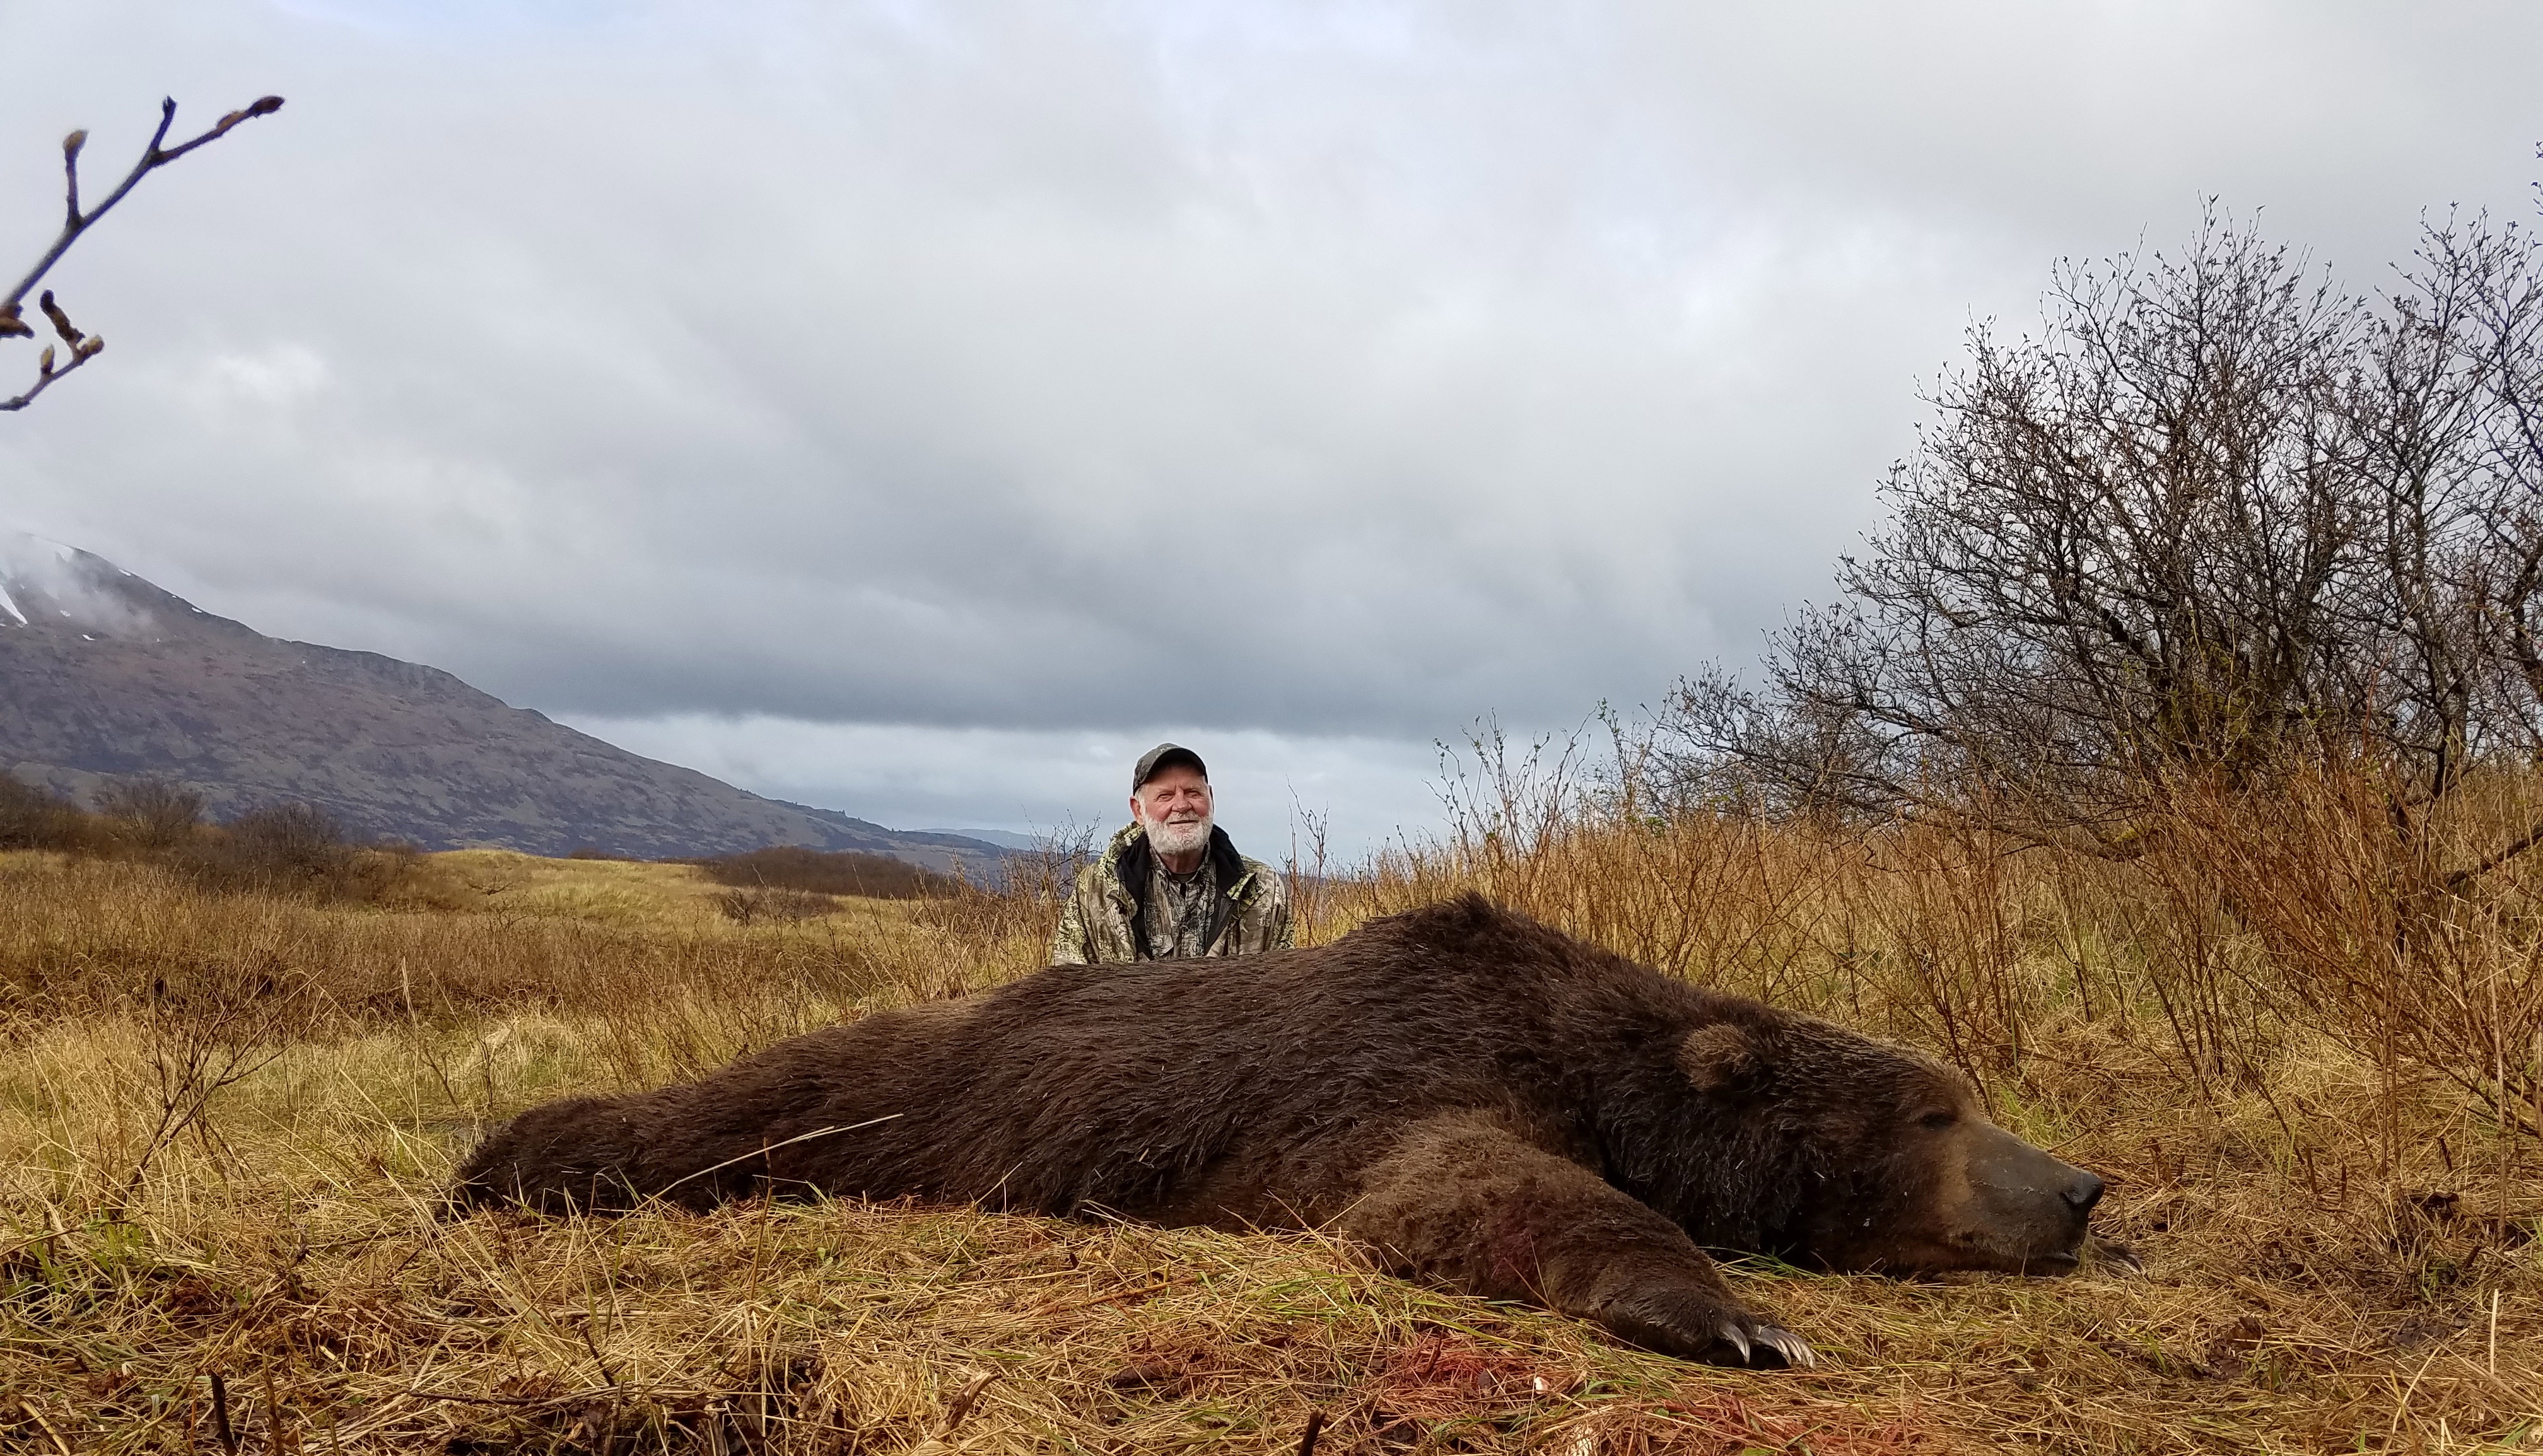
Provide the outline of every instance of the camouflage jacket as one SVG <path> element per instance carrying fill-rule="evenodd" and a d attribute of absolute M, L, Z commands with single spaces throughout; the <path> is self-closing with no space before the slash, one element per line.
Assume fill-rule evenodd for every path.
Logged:
<path fill-rule="evenodd" d="M 1053 964 L 1119 963 L 1152 958 L 1146 931 L 1146 904 L 1155 864 L 1142 827 L 1134 823 L 1116 834 L 1100 857 L 1080 871 L 1049 950 Z M 1220 892 L 1205 939 L 1207 957 L 1222 958 L 1256 954 L 1294 946 L 1287 887 L 1281 876 L 1261 863 L 1238 855 L 1225 831 L 1213 827 L 1208 852 Z"/>

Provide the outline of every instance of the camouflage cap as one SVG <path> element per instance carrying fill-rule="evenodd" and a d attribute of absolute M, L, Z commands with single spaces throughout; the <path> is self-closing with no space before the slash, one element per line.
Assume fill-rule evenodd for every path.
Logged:
<path fill-rule="evenodd" d="M 1207 770 L 1201 758 L 1192 750 L 1170 742 L 1157 745 L 1142 756 L 1134 768 L 1132 790 L 1134 794 L 1161 771 L 1169 767 L 1184 765 L 1190 767 L 1207 780 Z"/>

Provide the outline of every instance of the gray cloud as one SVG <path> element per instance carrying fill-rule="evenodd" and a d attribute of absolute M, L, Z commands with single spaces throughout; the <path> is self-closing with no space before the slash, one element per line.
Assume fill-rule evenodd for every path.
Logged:
<path fill-rule="evenodd" d="M 15 6 L 0 27 L 27 66 L 0 100 L 0 196 L 50 198 L 57 132 L 88 123 L 98 167 L 134 147 L 162 90 L 201 113 L 280 90 L 291 108 L 155 179 L 58 275 L 65 299 L 115 345 L 96 367 L 0 428 L 0 520 L 80 544 L 259 628 L 435 661 L 507 698 L 738 761 L 772 723 L 836 726 L 838 750 L 936 762 L 917 727 L 1026 735 L 1052 752 L 1160 726 L 1275 735 L 1300 755 L 1357 753 L 1373 786 L 1477 716 L 1569 724 L 1598 700 L 1643 701 L 1706 655 L 1740 655 L 1874 519 L 1873 486 L 1912 439 L 1915 397 L 1974 316 L 2025 323 L 2051 257 L 2177 240 L 2212 192 L 2366 283 L 2407 248 L 2421 207 L 2458 201 L 2524 213 L 2543 103 L 2524 73 L 2543 24 L 2529 9 L 2236 6 L 695 5 L 417 6 L 216 3 Z M 860 813 L 873 772 L 784 781 Z M 0 229 L 0 257 L 33 252 L 48 223 L 38 205 Z"/>

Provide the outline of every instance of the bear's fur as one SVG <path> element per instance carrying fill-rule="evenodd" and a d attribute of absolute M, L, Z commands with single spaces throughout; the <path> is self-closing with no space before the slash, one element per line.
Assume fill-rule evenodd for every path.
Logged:
<path fill-rule="evenodd" d="M 1169 1224 L 1334 1229 L 1369 1244 L 1396 1269 L 1595 1320 L 1637 1342 L 1695 1358 L 1809 1360 L 1808 1345 L 1741 1307 L 1702 1250 L 1753 1251 L 1841 1269 L 2061 1271 L 2074 1266 L 2100 1181 L 1991 1126 L 1964 1079 L 1933 1061 L 1827 1024 L 1669 978 L 1470 895 L 1374 922 L 1331 945 L 1244 959 L 1052 967 L 980 998 L 888 1013 L 783 1041 L 695 1083 L 620 1098 L 574 1098 L 532 1110 L 491 1135 L 460 1174 L 462 1200 L 624 1209 L 651 1197 L 695 1208 L 763 1190 L 946 1200 L 1065 1215 L 1102 1211 Z"/>

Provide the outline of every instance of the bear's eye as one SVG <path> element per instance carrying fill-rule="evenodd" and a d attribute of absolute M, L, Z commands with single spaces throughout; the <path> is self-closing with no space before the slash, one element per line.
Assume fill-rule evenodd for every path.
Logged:
<path fill-rule="evenodd" d="M 1952 1127 L 1959 1120 L 1956 1113 L 1948 1111 L 1933 1111 L 1918 1119 L 1920 1127 L 1932 1130 L 1943 1130 Z"/>

